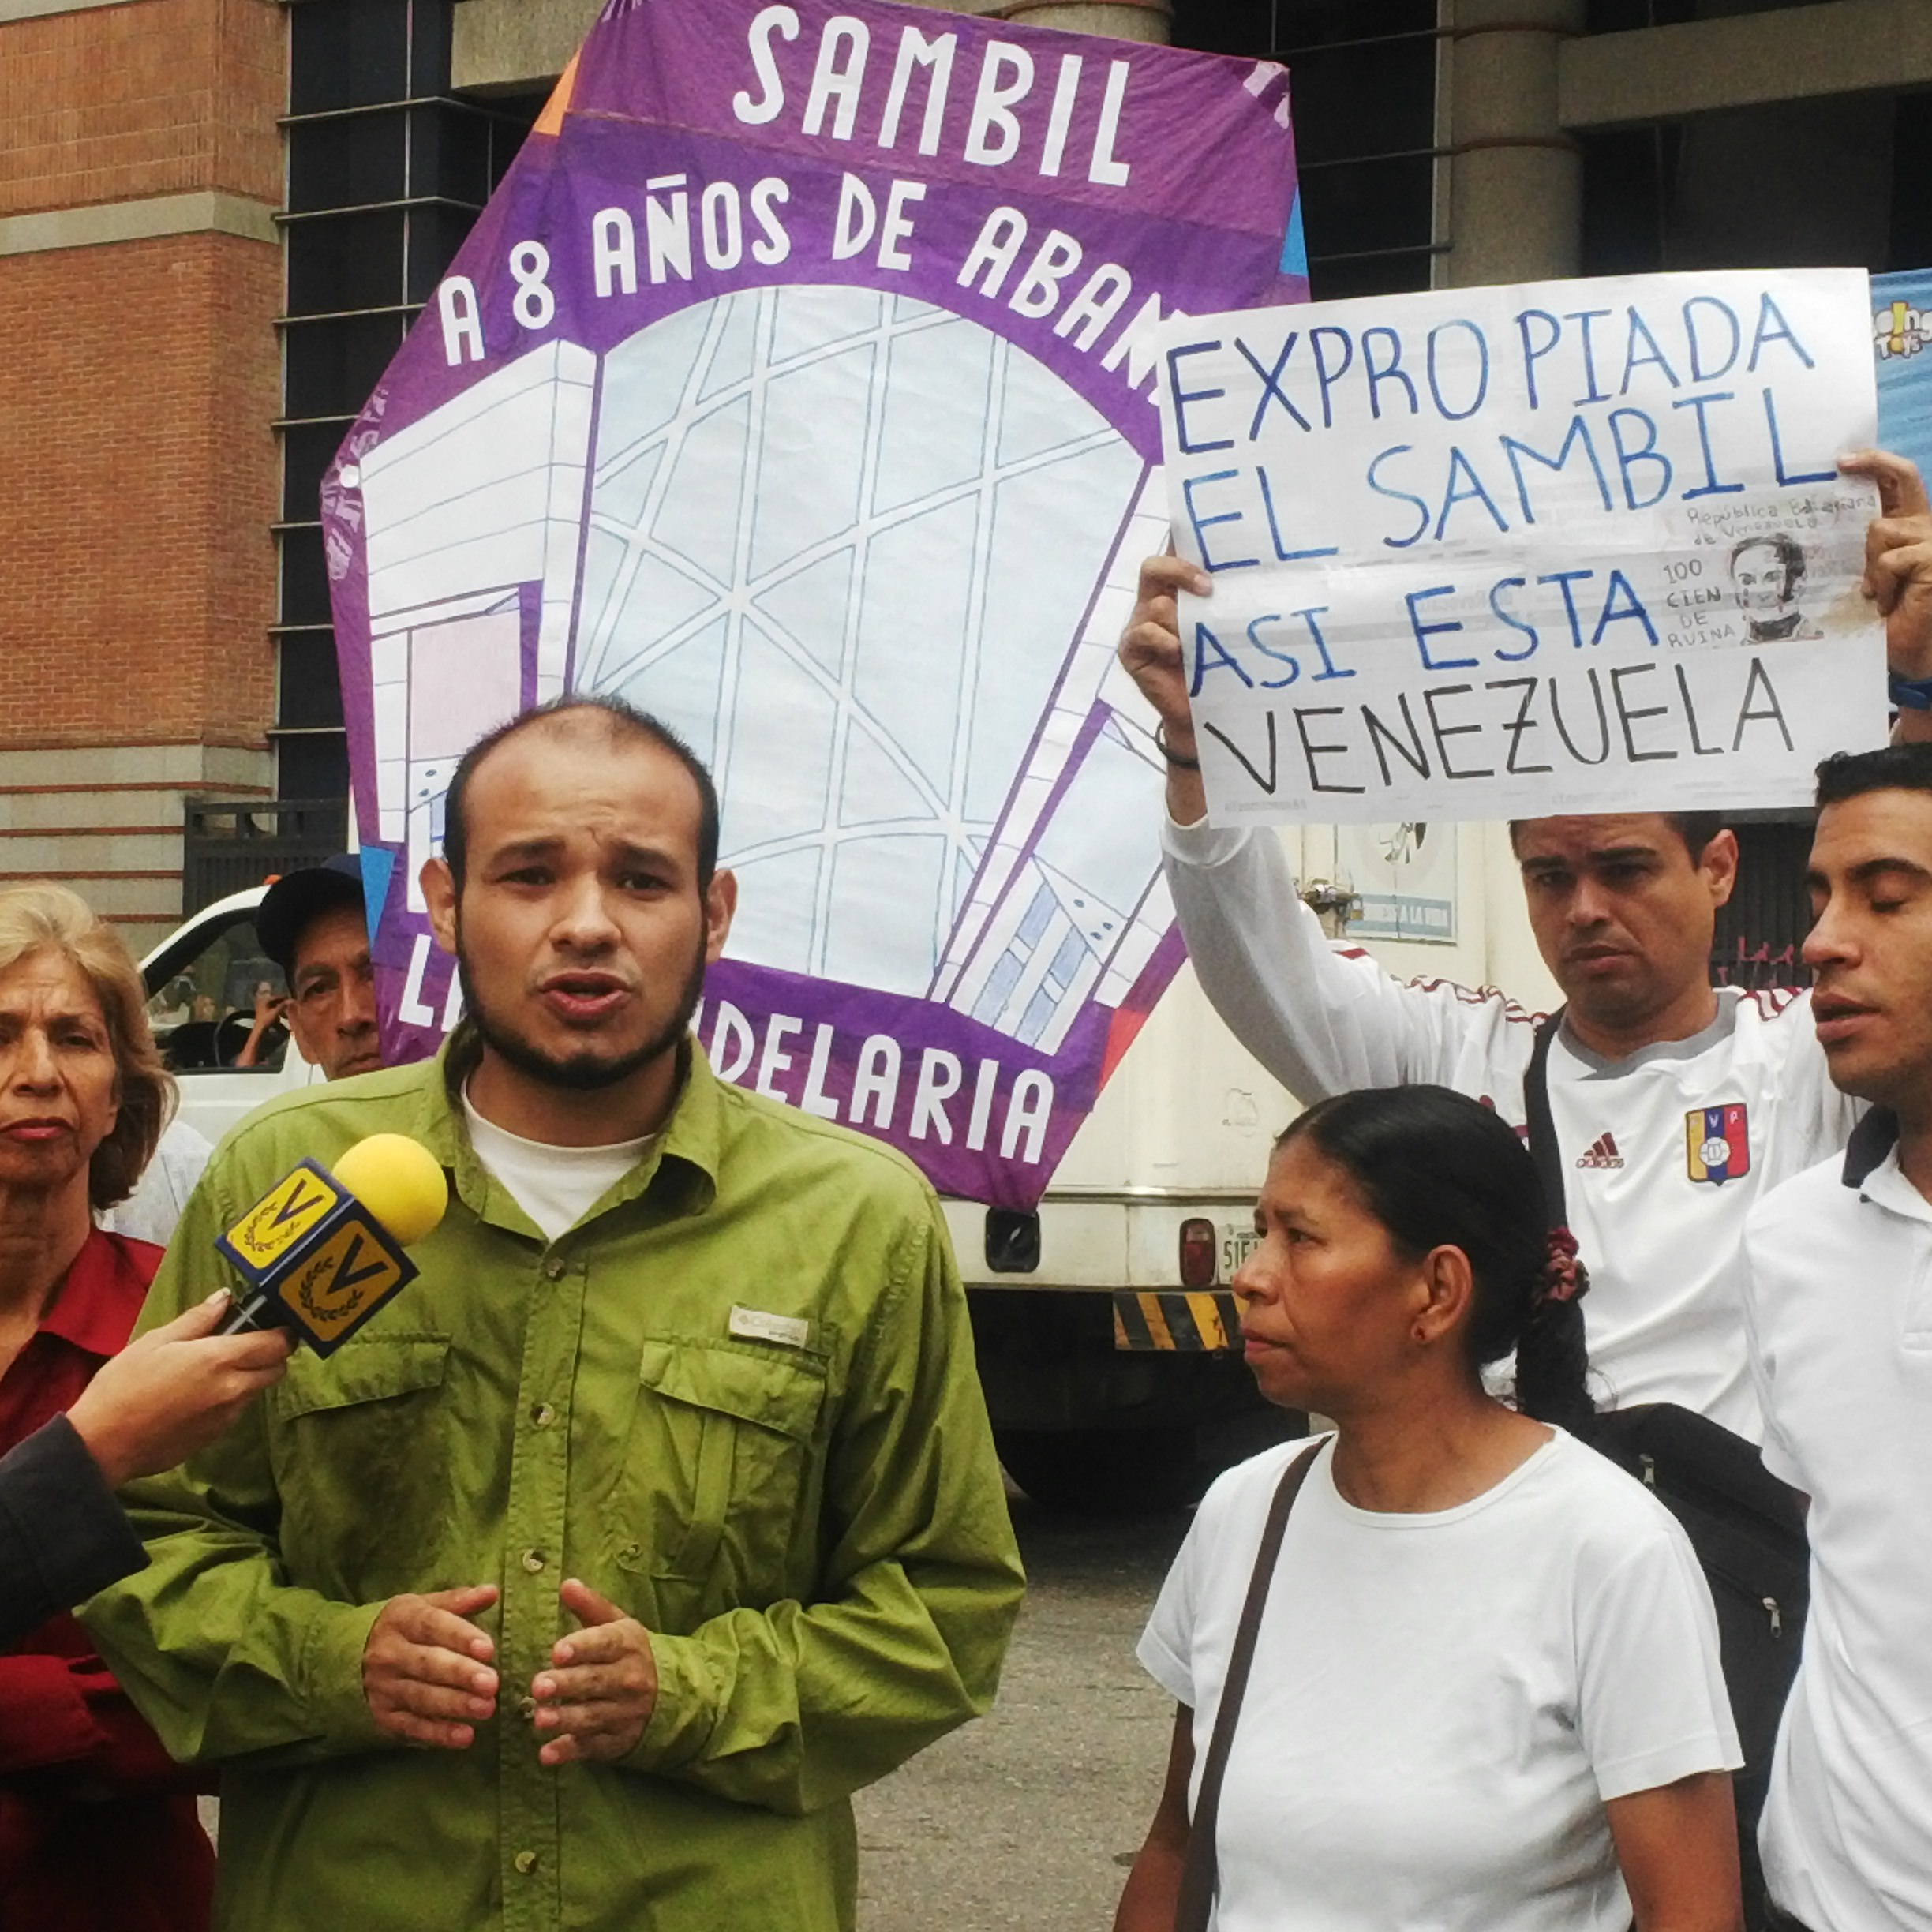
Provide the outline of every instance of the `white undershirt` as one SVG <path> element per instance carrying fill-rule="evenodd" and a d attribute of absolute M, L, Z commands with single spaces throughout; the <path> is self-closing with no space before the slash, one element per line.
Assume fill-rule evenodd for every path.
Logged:
<path fill-rule="evenodd" d="M 1290 1516 L 1226 1772 L 1219 1820 L 1218 1932 L 1627 1932 L 1631 1914 L 1608 1829 L 1604 1801 L 1740 1762 L 1719 1664 L 1711 1600 L 1683 1530 L 1642 1486 L 1560 1431 L 1508 1477 L 1467 1504 L 1433 1514 L 1370 1513 L 1341 1498 L 1324 1449 Z M 1265 1516 L 1294 1444 L 1237 1466 L 1211 1488 L 1166 1582 L 1138 1651 L 1142 1662 L 1193 1716 L 1198 1781 Z"/>
<path fill-rule="evenodd" d="M 551 1242 L 575 1225 L 589 1209 L 644 1159 L 657 1136 L 646 1136 L 617 1143 L 582 1148 L 557 1146 L 525 1139 L 491 1123 L 475 1109 L 465 1088 L 462 1103 L 473 1148 L 484 1168 L 505 1187 L 532 1221 Z"/>

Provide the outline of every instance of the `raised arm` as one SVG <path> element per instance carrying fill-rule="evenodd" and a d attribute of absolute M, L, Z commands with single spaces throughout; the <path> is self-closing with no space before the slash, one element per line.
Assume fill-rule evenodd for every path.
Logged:
<path fill-rule="evenodd" d="M 66 1418 L 56 1417 L 0 1459 L 0 1645 L 10 1647 L 46 1619 L 140 1566 L 144 1559 L 140 1545 L 88 1447 Z"/>
<path fill-rule="evenodd" d="M 1279 842 L 1268 833 L 1209 827 L 1189 707 L 1176 603 L 1177 590 L 1208 594 L 1208 575 L 1185 560 L 1164 555 L 1142 564 L 1136 606 L 1118 647 L 1120 660 L 1159 715 L 1168 762 L 1167 825 L 1163 831 L 1166 877 L 1196 973 L 1212 1005 L 1244 1047 L 1305 1103 L 1354 1088 L 1427 1080 L 1474 1088 L 1503 1103 L 1529 1055 L 1529 1028 L 1509 1026 L 1510 1009 L 1499 996 L 1473 994 L 1440 982 L 1426 987 L 1399 983 L 1361 950 L 1331 943 L 1305 904 Z"/>
<path fill-rule="evenodd" d="M 163 1331 L 149 1335 L 106 1363 L 66 1417 L 56 1417 L 0 1460 L 0 1646 L 11 1646 L 38 1624 L 142 1565 L 144 1553 L 112 1490 L 132 1476 L 169 1466 L 220 1432 L 258 1390 L 281 1374 L 287 1344 L 280 1335 L 217 1336 L 215 1331 L 229 1304 L 224 1294 L 190 1310 Z"/>
<path fill-rule="evenodd" d="M 1201 597 L 1210 594 L 1212 582 L 1207 572 L 1183 558 L 1170 554 L 1144 559 L 1140 567 L 1135 605 L 1117 650 L 1121 662 L 1157 713 L 1167 766 L 1166 810 L 1174 824 L 1189 826 L 1205 818 L 1207 806 L 1200 769 L 1179 631 L 1176 591 L 1183 589 Z"/>

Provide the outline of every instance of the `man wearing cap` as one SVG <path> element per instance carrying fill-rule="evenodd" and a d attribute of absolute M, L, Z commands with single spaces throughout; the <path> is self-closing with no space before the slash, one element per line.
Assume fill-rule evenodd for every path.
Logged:
<path fill-rule="evenodd" d="M 264 951 L 282 969 L 290 990 L 286 1002 L 257 1001 L 254 1026 L 234 1064 L 245 1067 L 256 1065 L 268 1028 L 277 1017 L 286 1017 L 298 1052 L 330 1080 L 379 1069 L 382 1064 L 360 864 L 355 855 L 342 853 L 322 864 L 286 873 L 271 884 L 258 910 L 256 928 Z"/>

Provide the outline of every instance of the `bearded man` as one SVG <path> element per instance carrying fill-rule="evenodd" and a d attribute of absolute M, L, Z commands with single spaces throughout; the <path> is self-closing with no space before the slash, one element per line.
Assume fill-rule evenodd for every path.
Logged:
<path fill-rule="evenodd" d="M 150 1564 L 92 1606 L 90 1627 L 176 1755 L 223 1768 L 219 1923 L 255 1932 L 415 1932 L 424 1926 L 598 1932 L 850 1932 L 857 1889 L 851 1793 L 989 1705 L 1022 1586 L 954 1263 L 933 1193 L 897 1155 L 813 1117 L 720 1082 L 687 1031 L 706 968 L 726 944 L 737 887 L 717 866 L 718 807 L 709 774 L 673 733 L 620 702 L 568 698 L 525 715 L 471 748 L 450 786 L 444 852 L 421 875 L 438 941 L 458 958 L 468 1014 L 437 1060 L 294 1095 L 245 1122 L 211 1165 L 148 1304 L 152 1323 L 206 1295 L 220 1273 L 211 1242 L 304 1154 L 324 1162 L 372 1131 L 416 1136 L 447 1169 L 453 1196 L 445 1220 L 412 1251 L 421 1276 L 328 1359 L 298 1358 L 282 1391 L 225 1443 L 136 1493 Z"/>

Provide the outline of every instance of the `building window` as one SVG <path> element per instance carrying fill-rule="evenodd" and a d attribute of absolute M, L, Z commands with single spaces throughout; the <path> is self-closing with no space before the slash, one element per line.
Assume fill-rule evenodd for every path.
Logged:
<path fill-rule="evenodd" d="M 1437 223 L 1437 110 L 1439 37 L 1436 0 L 1176 0 L 1174 42 L 1204 51 L 1279 60 L 1290 68 L 1297 165 L 1313 297 L 1328 299 L 1406 291 L 1430 286 L 1434 257 L 1447 251 Z"/>
<path fill-rule="evenodd" d="M 1880 272 L 1932 264 L 1932 200 L 1924 189 L 1932 159 L 1932 93 L 1917 92 L 1799 99 L 1702 114 L 1677 122 L 1583 135 L 1582 272 L 1593 275 L 1721 268 L 1847 265 Z"/>
<path fill-rule="evenodd" d="M 468 100 L 449 89 L 450 0 L 289 0 L 289 112 L 284 118 L 286 181 L 282 414 L 276 425 L 282 455 L 277 638 L 276 787 L 283 799 L 345 799 L 348 788 L 347 758 L 319 515 L 320 481 L 335 452 L 528 132 L 543 95 Z"/>
<path fill-rule="evenodd" d="M 1823 3 L 1822 0 L 1587 0 L 1585 33 L 1596 35 L 1677 24 L 1713 18 L 1786 10 L 1792 6 Z"/>

